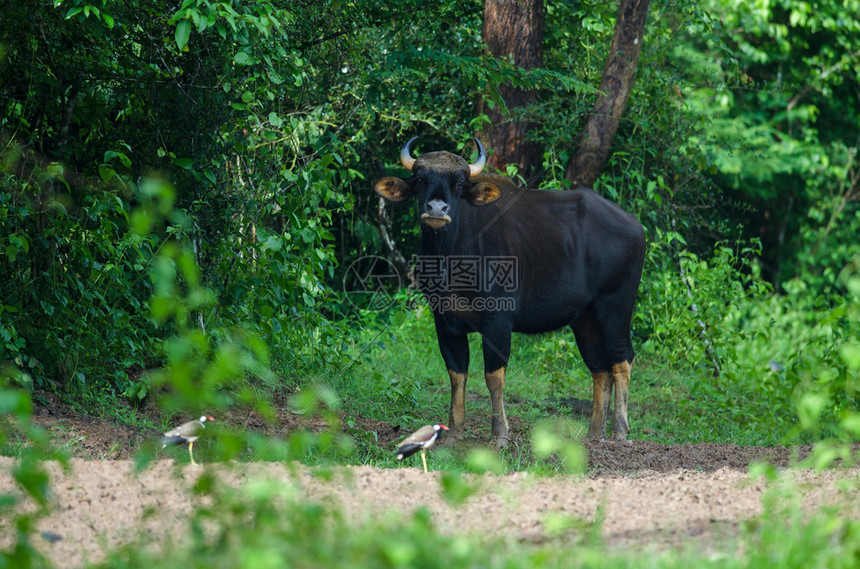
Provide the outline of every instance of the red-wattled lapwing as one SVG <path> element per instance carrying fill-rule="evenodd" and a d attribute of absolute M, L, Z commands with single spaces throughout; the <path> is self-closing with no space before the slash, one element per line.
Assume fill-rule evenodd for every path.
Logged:
<path fill-rule="evenodd" d="M 433 446 L 437 439 L 441 430 L 448 430 L 447 426 L 439 424 L 433 425 L 425 425 L 409 436 L 401 443 L 397 450 L 396 459 L 401 460 L 415 453 L 420 450 L 424 471 L 427 472 L 427 465 L 425 455 L 425 451 Z"/>
<path fill-rule="evenodd" d="M 174 445 L 187 443 L 192 466 L 198 464 L 194 461 L 192 450 L 193 444 L 199 437 L 205 426 L 206 421 L 214 421 L 213 417 L 206 415 L 202 415 L 199 419 L 187 422 L 165 433 L 162 440 L 163 448 L 169 445 Z"/>

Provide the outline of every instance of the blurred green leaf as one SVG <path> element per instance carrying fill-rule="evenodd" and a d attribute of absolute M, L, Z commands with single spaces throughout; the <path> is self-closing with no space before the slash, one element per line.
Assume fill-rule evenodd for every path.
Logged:
<path fill-rule="evenodd" d="M 477 474 L 481 474 L 489 472 L 495 474 L 503 474 L 507 469 L 505 462 L 497 453 L 485 448 L 477 448 L 469 451 L 466 461 L 469 471 Z"/>
<path fill-rule="evenodd" d="M 567 472 L 575 474 L 583 473 L 587 464 L 587 457 L 584 449 L 576 437 L 577 433 L 573 426 L 566 421 L 560 420 L 542 421 L 533 428 L 531 436 L 534 452 L 540 458 L 545 459 L 553 455 L 557 455 L 561 459 L 562 465 Z"/>
<path fill-rule="evenodd" d="M 847 344 L 844 344 L 838 348 L 841 357 L 848 367 L 849 369 L 856 370 L 860 370 L 860 343 L 851 343 Z"/>
<path fill-rule="evenodd" d="M 459 506 L 480 490 L 480 484 L 476 482 L 470 482 L 460 473 L 455 471 L 443 472 L 440 478 L 441 494 L 447 502 L 453 506 Z"/>

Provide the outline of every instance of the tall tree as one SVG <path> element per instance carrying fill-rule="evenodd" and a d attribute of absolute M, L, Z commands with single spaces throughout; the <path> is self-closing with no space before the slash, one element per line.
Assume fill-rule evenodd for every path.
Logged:
<path fill-rule="evenodd" d="M 628 99 L 643 41 L 643 34 L 650 0 L 621 0 L 606 65 L 595 104 L 587 122 L 584 140 L 566 168 L 565 178 L 572 182 L 574 186 L 592 186 L 597 178 L 609 154 L 610 148 Z"/>
<path fill-rule="evenodd" d="M 491 55 L 502 58 L 511 57 L 514 63 L 523 69 L 541 68 L 543 60 L 543 50 L 544 14 L 542 0 L 485 0 L 484 8 L 483 37 Z M 490 162 L 495 168 L 504 171 L 507 164 L 516 164 L 521 174 L 527 178 L 536 171 L 541 162 L 540 147 L 535 143 L 526 140 L 526 134 L 533 124 L 517 117 L 519 111 L 536 100 L 537 93 L 502 84 L 500 93 L 506 108 L 493 107 L 486 110 L 491 122 L 483 136 L 489 149 L 493 151 Z"/>

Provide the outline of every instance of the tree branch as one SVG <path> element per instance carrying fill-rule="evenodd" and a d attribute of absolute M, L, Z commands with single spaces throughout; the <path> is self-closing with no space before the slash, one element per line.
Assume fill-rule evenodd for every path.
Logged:
<path fill-rule="evenodd" d="M 627 103 L 643 41 L 643 34 L 650 0 L 621 0 L 609 54 L 596 101 L 586 128 L 586 137 L 566 168 L 565 178 L 573 183 L 574 187 L 582 186 L 591 187 L 596 180 L 607 158 L 622 115 Z"/>

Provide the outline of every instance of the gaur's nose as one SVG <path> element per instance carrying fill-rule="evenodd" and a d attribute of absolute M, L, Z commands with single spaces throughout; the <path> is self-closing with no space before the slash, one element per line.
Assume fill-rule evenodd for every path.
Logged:
<path fill-rule="evenodd" d="M 433 199 L 426 203 L 425 208 L 427 214 L 432 217 L 443 217 L 448 214 L 449 206 L 445 201 L 437 199 Z"/>

